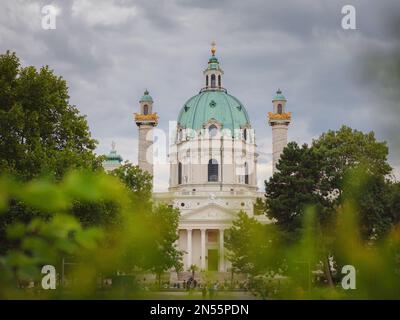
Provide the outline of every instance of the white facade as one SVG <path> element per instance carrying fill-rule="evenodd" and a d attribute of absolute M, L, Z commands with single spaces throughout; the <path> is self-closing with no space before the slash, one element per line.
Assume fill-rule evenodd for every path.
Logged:
<path fill-rule="evenodd" d="M 205 130 L 197 133 L 198 137 L 187 140 L 185 131 L 177 135 L 170 156 L 171 161 L 170 174 L 170 187 L 168 193 L 154 193 L 155 199 L 169 203 L 180 210 L 181 214 L 179 229 L 179 248 L 185 251 L 184 267 L 185 271 L 193 264 L 197 265 L 201 270 L 209 270 L 225 272 L 230 265 L 225 259 L 223 231 L 231 226 L 239 211 L 245 211 L 249 216 L 253 216 L 253 204 L 259 196 L 263 198 L 263 194 L 257 191 L 257 156 L 254 135 L 248 135 L 246 142 L 241 135 L 236 138 L 229 135 L 223 136 L 219 132 L 211 138 L 207 127 L 218 122 L 213 120 L 205 125 Z M 216 181 L 209 181 L 209 159 L 215 159 L 218 164 L 218 169 Z M 263 216 L 257 218 L 266 221 Z"/>

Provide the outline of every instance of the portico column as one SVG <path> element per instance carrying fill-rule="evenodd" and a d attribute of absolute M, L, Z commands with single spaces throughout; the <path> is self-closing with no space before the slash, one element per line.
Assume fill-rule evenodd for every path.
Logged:
<path fill-rule="evenodd" d="M 192 264 L 192 229 L 186 229 L 187 233 L 187 269 L 189 269 Z"/>
<path fill-rule="evenodd" d="M 204 270 L 206 269 L 206 236 L 205 238 L 206 233 L 206 229 L 201 229 L 201 269 Z"/>
<path fill-rule="evenodd" d="M 225 266 L 224 249 L 224 229 L 219 229 L 219 266 L 219 270 L 220 272 L 224 272 L 225 270 Z"/>

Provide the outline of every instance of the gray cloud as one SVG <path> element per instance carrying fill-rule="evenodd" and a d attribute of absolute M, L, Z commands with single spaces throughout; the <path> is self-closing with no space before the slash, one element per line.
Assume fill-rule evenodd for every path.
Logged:
<path fill-rule="evenodd" d="M 40 8 L 51 1 L 6 0 L 0 3 L 0 51 L 15 50 L 24 63 L 39 66 L 47 64 L 66 79 L 70 87 L 71 100 L 87 117 L 94 137 L 100 141 L 98 153 L 108 153 L 110 140 L 115 140 L 123 157 L 135 162 L 137 132 L 132 116 L 138 107 L 138 101 L 145 88 L 149 89 L 155 101 L 155 108 L 160 117 L 160 128 L 167 130 L 169 120 L 175 120 L 181 107 L 189 97 L 196 94 L 203 84 L 202 72 L 206 65 L 211 40 L 217 41 L 217 54 L 225 71 L 224 86 L 245 104 L 257 134 L 260 151 L 263 155 L 260 182 L 270 174 L 270 129 L 267 124 L 266 114 L 271 108 L 271 98 L 279 86 L 288 98 L 288 109 L 294 113 L 288 137 L 301 143 L 310 141 L 324 131 L 346 124 L 361 130 L 375 130 L 379 139 L 387 139 L 391 147 L 391 164 L 400 167 L 400 155 L 396 138 L 398 134 L 398 98 L 387 94 L 388 82 L 397 93 L 395 82 L 385 81 L 388 73 L 375 71 L 389 69 L 368 63 L 374 56 L 386 61 L 382 56 L 398 57 L 398 14 L 400 7 L 398 1 L 317 1 L 312 0 L 292 1 L 237 0 L 209 1 L 202 0 L 148 1 L 108 1 L 102 0 L 52 1 L 60 9 L 56 30 L 42 30 L 40 24 Z M 355 5 L 357 12 L 357 30 L 346 31 L 341 28 L 341 7 L 346 4 Z M 167 186 L 168 172 L 164 166 L 156 175 L 160 185 Z"/>

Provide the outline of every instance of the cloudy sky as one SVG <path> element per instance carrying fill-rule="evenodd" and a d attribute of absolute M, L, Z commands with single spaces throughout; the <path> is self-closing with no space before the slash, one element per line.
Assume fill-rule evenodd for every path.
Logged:
<path fill-rule="evenodd" d="M 267 126 L 266 114 L 271 108 L 271 100 L 277 88 L 281 88 L 288 100 L 287 109 L 293 112 L 293 120 L 289 130 L 289 139 L 300 143 L 309 142 L 327 129 L 337 129 L 343 124 L 365 131 L 374 130 L 379 140 L 388 140 L 390 151 L 390 161 L 398 174 L 400 166 L 399 138 L 400 124 L 398 78 L 390 72 L 399 65 L 399 27 L 400 1 L 352 0 L 339 1 L 293 0 L 266 1 L 220 0 L 62 0 L 56 1 L 2 0 L 0 4 L 0 49 L 2 53 L 9 49 L 15 51 L 24 65 L 42 66 L 47 64 L 66 79 L 70 89 L 71 102 L 87 117 L 93 137 L 99 141 L 98 154 L 108 153 L 112 141 L 116 142 L 118 151 L 125 159 L 137 162 L 137 130 L 132 114 L 138 110 L 138 100 L 147 87 L 155 101 L 154 107 L 160 118 L 159 128 L 167 130 L 169 121 L 175 121 L 181 107 L 188 98 L 198 93 L 203 84 L 202 72 L 206 66 L 210 52 L 210 42 L 217 41 L 217 55 L 225 72 L 224 85 L 230 93 L 239 98 L 246 107 L 257 136 L 258 150 L 261 155 L 259 171 L 259 186 L 271 173 L 271 129 Z M 356 8 L 356 30 L 344 30 L 341 26 L 341 8 L 348 3 Z M 45 4 L 57 7 L 56 30 L 43 30 L 41 20 L 44 15 L 40 12 Z M 168 165 L 160 165 L 155 168 L 155 190 L 165 190 L 168 186 Z"/>

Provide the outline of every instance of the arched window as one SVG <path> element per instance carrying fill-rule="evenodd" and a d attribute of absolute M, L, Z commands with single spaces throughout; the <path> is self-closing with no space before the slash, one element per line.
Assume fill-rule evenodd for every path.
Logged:
<path fill-rule="evenodd" d="M 212 74 L 211 77 L 211 87 L 214 88 L 216 87 L 216 78 L 215 74 Z"/>
<path fill-rule="evenodd" d="M 217 160 L 213 159 L 210 159 L 208 163 L 208 182 L 217 182 L 218 180 L 218 170 L 219 172 L 218 164 Z"/>
<path fill-rule="evenodd" d="M 218 86 L 221 87 L 221 75 L 218 75 Z"/>
<path fill-rule="evenodd" d="M 206 87 L 208 87 L 209 83 L 209 78 L 207 74 L 206 79 Z"/>
<path fill-rule="evenodd" d="M 244 129 L 243 133 L 243 137 L 246 142 L 247 140 L 247 129 Z"/>
<path fill-rule="evenodd" d="M 282 104 L 278 104 L 277 109 L 278 114 L 282 114 Z"/>
<path fill-rule="evenodd" d="M 244 181 L 245 179 L 245 184 L 249 184 L 249 175 L 248 168 L 248 164 L 246 161 L 244 165 L 245 172 Z"/>
<path fill-rule="evenodd" d="M 143 108 L 143 114 L 146 115 L 148 114 L 148 105 L 144 105 Z"/>
<path fill-rule="evenodd" d="M 217 125 L 216 127 L 213 123 L 211 126 L 210 124 L 208 131 L 209 129 L 209 137 L 211 137 L 212 138 L 216 136 L 218 132 L 218 130 Z"/>
<path fill-rule="evenodd" d="M 178 184 L 182 184 L 182 164 L 180 161 L 178 164 Z"/>

